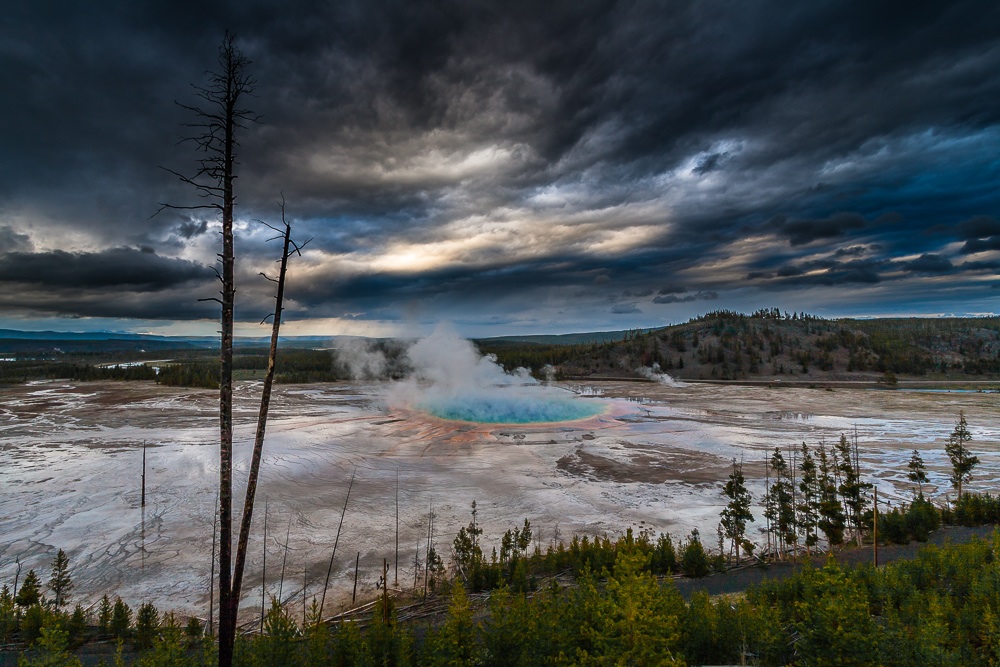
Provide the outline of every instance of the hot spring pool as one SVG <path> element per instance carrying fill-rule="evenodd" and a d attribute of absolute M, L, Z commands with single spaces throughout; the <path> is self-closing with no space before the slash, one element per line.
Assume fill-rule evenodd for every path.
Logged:
<path fill-rule="evenodd" d="M 540 391 L 511 393 L 497 392 L 486 395 L 434 397 L 417 402 L 415 407 L 436 417 L 447 420 L 493 424 L 528 424 L 573 421 L 589 418 L 602 413 L 607 406 L 598 401 L 560 395 L 556 397 Z"/>

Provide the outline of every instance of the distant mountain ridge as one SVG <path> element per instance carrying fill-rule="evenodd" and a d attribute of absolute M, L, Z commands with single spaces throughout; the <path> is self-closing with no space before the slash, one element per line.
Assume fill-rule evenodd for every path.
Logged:
<path fill-rule="evenodd" d="M 86 351 L 91 352 L 125 350 L 209 349 L 219 346 L 218 336 L 169 336 L 123 332 L 95 331 L 85 332 L 27 331 L 0 328 L 0 353 L 22 353 L 26 351 L 40 351 L 58 349 L 65 351 Z M 283 336 L 279 339 L 284 346 L 295 348 L 329 346 L 339 340 L 357 337 L 351 336 Z M 237 347 L 269 346 L 269 336 L 251 337 L 236 336 L 235 342 Z"/>
<path fill-rule="evenodd" d="M 11 329 L 0 329 L 0 340 L 6 339 L 11 340 L 144 340 L 169 340 L 170 337 L 147 334 L 139 334 L 123 332 L 96 331 L 88 332 L 27 331 Z"/>

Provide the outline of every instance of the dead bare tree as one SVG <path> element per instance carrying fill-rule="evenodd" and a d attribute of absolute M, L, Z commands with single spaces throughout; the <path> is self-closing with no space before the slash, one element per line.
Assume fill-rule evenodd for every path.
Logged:
<path fill-rule="evenodd" d="M 194 121 L 185 126 L 193 133 L 182 141 L 192 142 L 201 155 L 195 175 L 187 175 L 167 169 L 184 183 L 193 187 L 204 203 L 190 206 L 162 204 L 160 209 L 208 209 L 221 214 L 223 248 L 219 256 L 222 268 L 218 275 L 222 285 L 220 297 L 211 299 L 221 304 L 220 390 L 219 581 L 220 602 L 219 621 L 219 667 L 231 667 L 238 605 L 232 585 L 232 466 L 233 450 L 232 389 L 235 283 L 234 278 L 234 243 L 233 224 L 235 201 L 234 185 L 238 143 L 236 133 L 259 119 L 250 109 L 241 106 L 245 97 L 253 93 L 257 80 L 247 71 L 251 62 L 235 44 L 235 36 L 227 32 L 217 52 L 217 69 L 207 73 L 209 81 L 203 86 L 194 86 L 195 94 L 202 101 L 200 106 L 179 105 L 194 115 Z"/>
<path fill-rule="evenodd" d="M 260 222 L 279 234 L 270 240 L 282 239 L 283 243 L 282 253 L 279 262 L 278 278 L 272 278 L 261 272 L 264 278 L 276 283 L 275 309 L 273 315 L 268 364 L 263 384 L 253 451 L 252 453 L 241 524 L 236 553 L 232 584 L 233 605 L 238 608 L 252 521 L 255 495 L 258 481 L 272 388 L 275 374 L 287 266 L 289 257 L 293 253 L 301 255 L 301 250 L 309 241 L 300 245 L 291 239 L 291 225 L 286 219 L 284 198 L 282 197 L 280 206 L 283 229 L 278 228 L 265 222 Z"/>
<path fill-rule="evenodd" d="M 356 472 L 356 468 L 352 473 L 345 500 L 344 505 L 342 510 L 342 514 L 336 535 L 335 542 L 331 556 L 325 581 L 320 606 L 320 613 L 322 614 L 325 607 L 325 599 L 330 579 L 341 532 L 351 491 L 354 483 Z"/>
<path fill-rule="evenodd" d="M 217 547 L 218 527 L 218 522 L 219 516 L 216 512 L 213 524 L 212 550 L 209 591 L 208 628 L 208 637 L 215 637 L 213 624 L 214 614 L 215 569 L 216 562 L 215 560 Z M 214 503 L 218 505 L 218 498 Z"/>
<path fill-rule="evenodd" d="M 280 576 L 278 597 L 279 603 L 283 604 L 282 594 L 286 568 L 291 521 L 291 517 L 289 517 L 286 530 L 286 538 L 284 544 L 284 551 Z"/>

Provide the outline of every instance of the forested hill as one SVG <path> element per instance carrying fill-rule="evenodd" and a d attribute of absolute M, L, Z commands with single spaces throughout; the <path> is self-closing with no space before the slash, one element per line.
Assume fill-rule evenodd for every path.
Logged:
<path fill-rule="evenodd" d="M 626 333 L 621 340 L 604 343 L 569 345 L 499 341 L 478 341 L 481 351 L 495 354 L 506 369 L 524 365 L 540 376 L 549 364 L 558 377 L 626 377 L 657 364 L 663 371 L 678 379 L 758 380 L 880 380 L 892 382 L 895 376 L 961 380 L 1000 378 L 1000 318 L 940 318 L 846 319 L 828 320 L 802 313 L 786 313 L 773 308 L 748 315 L 719 310 L 684 323 L 650 331 Z"/>

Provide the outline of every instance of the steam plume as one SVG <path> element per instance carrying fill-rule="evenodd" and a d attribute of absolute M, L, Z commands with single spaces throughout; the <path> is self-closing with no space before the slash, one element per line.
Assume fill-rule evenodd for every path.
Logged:
<path fill-rule="evenodd" d="M 338 362 L 345 367 L 354 380 L 372 380 L 384 378 L 388 368 L 388 362 L 383 352 L 375 347 L 370 341 L 358 338 L 349 338 L 338 341 L 336 348 Z"/>
<path fill-rule="evenodd" d="M 441 325 L 429 336 L 414 343 L 405 353 L 413 370 L 409 378 L 391 386 L 387 398 L 390 407 L 423 410 L 441 418 L 489 423 L 531 423 L 575 420 L 593 416 L 603 410 L 603 405 L 593 401 L 580 400 L 564 390 L 540 386 L 525 368 L 519 368 L 510 373 L 505 372 L 492 355 L 481 355 L 472 343 L 462 338 L 449 325 Z"/>
<path fill-rule="evenodd" d="M 654 363 L 651 367 L 641 367 L 636 370 L 653 381 L 672 387 L 686 387 L 686 383 L 678 381 L 671 376 L 663 372 L 658 364 Z"/>

